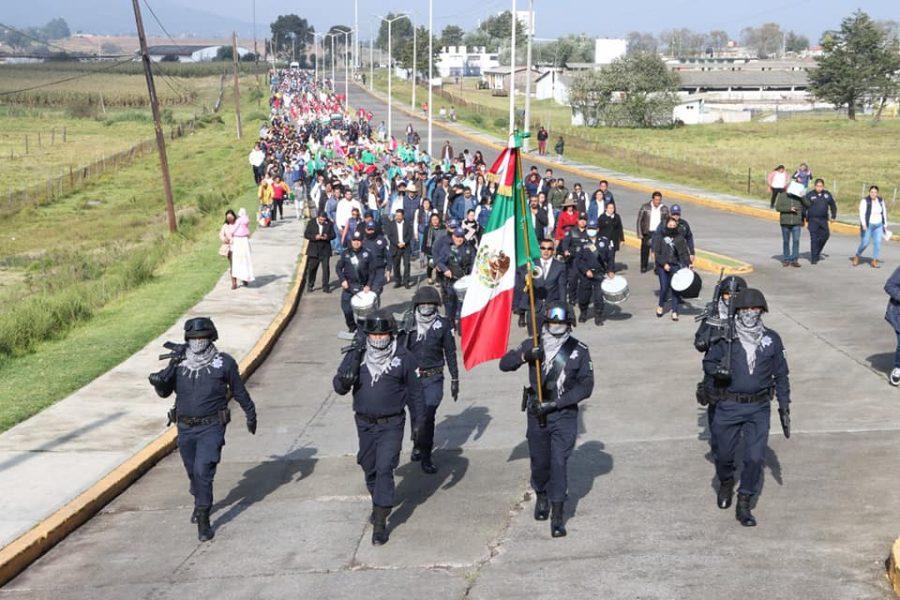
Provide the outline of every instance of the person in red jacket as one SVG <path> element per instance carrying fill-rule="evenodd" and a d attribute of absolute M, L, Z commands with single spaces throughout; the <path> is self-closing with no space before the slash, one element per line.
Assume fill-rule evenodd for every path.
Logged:
<path fill-rule="evenodd" d="M 570 199 L 562 203 L 562 211 L 558 217 L 554 234 L 557 244 L 562 240 L 568 230 L 572 227 L 578 224 L 579 215 L 575 210 L 575 203 Z"/>

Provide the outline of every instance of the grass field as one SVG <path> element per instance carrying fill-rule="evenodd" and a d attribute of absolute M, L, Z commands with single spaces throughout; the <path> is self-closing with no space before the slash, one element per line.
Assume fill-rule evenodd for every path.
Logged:
<path fill-rule="evenodd" d="M 551 134 L 550 149 L 560 133 L 566 140 L 566 156 L 579 161 L 633 174 L 697 186 L 709 190 L 759 198 L 766 197 L 765 176 L 776 164 L 783 163 L 790 169 L 806 161 L 816 175 L 823 177 L 845 214 L 855 209 L 863 189 L 872 183 L 879 185 L 895 219 L 900 218 L 900 207 L 894 206 L 895 190 L 900 184 L 900 119 L 888 119 L 875 126 L 867 116 L 853 122 L 836 115 L 810 114 L 783 118 L 773 123 L 714 124 L 665 129 L 590 128 L 569 126 L 569 109 L 547 101 L 532 102 L 533 124 L 546 124 Z M 444 89 L 447 93 L 483 108 L 466 108 L 461 104 L 454 104 L 460 121 L 489 132 L 505 136 L 508 121 L 508 98 L 490 96 L 490 91 L 476 89 L 473 79 L 465 79 L 462 86 L 447 84 Z M 393 97 L 409 102 L 410 84 L 394 79 Z M 451 101 L 435 95 L 434 110 L 450 107 Z M 376 74 L 376 87 L 386 92 L 385 75 Z M 427 98 L 427 88 L 420 86 L 417 91 L 417 103 Z M 748 168 L 751 188 L 748 194 Z M 516 104 L 522 109 L 523 99 Z"/>
<path fill-rule="evenodd" d="M 157 158 L 151 155 L 116 173 L 104 175 L 67 198 L 45 207 L 28 207 L 5 219 L 0 235 L 0 430 L 6 429 L 90 381 L 136 351 L 161 332 L 208 291 L 227 266 L 217 254 L 217 232 L 225 208 L 246 205 L 249 210 L 255 205 L 253 183 L 245 166 L 250 137 L 235 140 L 233 114 L 223 111 L 222 118 L 169 145 L 169 158 L 180 230 L 174 237 L 167 234 Z M 142 138 L 152 136 L 152 125 L 145 123 Z M 244 116 L 253 112 L 250 102 L 244 102 Z M 249 133 L 258 123 L 244 120 Z"/>

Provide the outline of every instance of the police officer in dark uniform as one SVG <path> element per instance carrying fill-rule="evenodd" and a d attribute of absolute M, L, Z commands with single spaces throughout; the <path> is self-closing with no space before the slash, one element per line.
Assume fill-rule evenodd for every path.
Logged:
<path fill-rule="evenodd" d="M 442 400 L 444 391 L 444 364 L 446 363 L 451 379 L 451 393 L 453 400 L 457 402 L 459 391 L 459 372 L 456 354 L 456 346 L 450 321 L 438 313 L 441 300 L 438 290 L 430 286 L 421 286 L 413 296 L 413 323 L 405 335 L 404 344 L 415 356 L 419 366 L 419 375 L 425 407 L 423 426 L 416 441 L 411 458 L 415 461 L 420 460 L 422 469 L 425 473 L 433 474 L 438 471 L 432 459 L 436 412 Z"/>
<path fill-rule="evenodd" d="M 578 215 L 577 227 L 570 227 L 560 242 L 558 251 L 566 265 L 567 295 L 568 301 L 573 303 L 577 301 L 576 295 L 577 293 L 578 273 L 575 263 L 575 258 L 582 245 L 588 243 L 587 226 L 587 214 L 583 212 Z"/>
<path fill-rule="evenodd" d="M 814 189 L 807 193 L 806 197 L 810 205 L 804 209 L 810 236 L 810 264 L 815 264 L 820 260 L 822 251 L 830 236 L 829 223 L 829 214 L 832 221 L 836 219 L 837 207 L 834 198 L 824 187 L 824 180 L 820 178 L 815 180 Z"/>
<path fill-rule="evenodd" d="M 443 244 L 435 250 L 435 264 L 439 272 L 443 274 L 442 285 L 446 316 L 450 320 L 454 330 L 458 330 L 458 323 L 460 315 L 461 301 L 453 285 L 458 280 L 471 273 L 477 251 L 469 244 L 465 243 L 464 231 L 458 227 L 451 234 L 452 243 L 448 246 Z"/>
<path fill-rule="evenodd" d="M 184 327 L 185 346 L 179 345 L 172 354 L 169 365 L 162 371 L 152 374 L 149 378 L 158 395 L 165 398 L 176 392 L 175 408 L 169 414 L 170 422 L 177 423 L 179 451 L 190 482 L 190 491 L 194 498 L 194 508 L 190 521 L 198 525 L 198 539 L 205 542 L 214 537 L 209 518 L 213 499 L 213 481 L 225 441 L 226 426 L 230 420 L 230 412 L 227 407 L 229 391 L 245 412 L 247 429 L 254 435 L 257 427 L 257 417 L 254 405 L 242 381 L 236 360 L 228 354 L 219 352 L 214 343 L 218 336 L 215 326 L 210 318 L 198 317 L 187 320 Z"/>
<path fill-rule="evenodd" d="M 713 344 L 703 361 L 705 372 L 721 382 L 724 391 L 717 403 L 713 427 L 717 448 L 715 467 L 720 486 L 717 496 L 717 505 L 724 510 L 731 505 L 734 484 L 735 456 L 740 439 L 744 439 L 743 464 L 736 508 L 736 519 L 744 526 L 755 526 L 757 522 L 751 511 L 751 497 L 757 493 L 761 477 L 770 423 L 770 403 L 774 394 L 779 404 L 779 413 L 785 437 L 790 437 L 790 397 L 789 372 L 782 341 L 777 333 L 763 325 L 761 318 L 767 307 L 764 295 L 758 290 L 749 287 L 734 297 L 735 322 L 735 335 L 731 340 L 721 339 Z"/>
<path fill-rule="evenodd" d="M 386 284 L 391 279 L 391 262 L 389 259 L 389 251 L 388 242 L 385 236 L 376 227 L 374 221 L 366 222 L 365 229 L 365 238 L 363 241 L 363 249 L 369 253 L 373 272 L 372 290 L 380 296 Z"/>
<path fill-rule="evenodd" d="M 349 332 L 354 333 L 358 327 L 354 319 L 351 304 L 351 300 L 355 294 L 361 291 L 370 291 L 374 284 L 375 270 L 372 265 L 372 258 L 368 251 L 363 249 L 363 233 L 357 230 L 350 237 L 350 247 L 342 252 L 336 266 L 336 272 L 342 288 L 341 301 L 341 307 Z"/>
<path fill-rule="evenodd" d="M 500 361 L 500 369 L 505 372 L 514 371 L 528 362 L 530 387 L 525 390 L 524 404 L 527 411 L 527 436 L 531 465 L 531 486 L 536 491 L 535 520 L 545 520 L 551 516 L 551 536 L 565 537 L 564 506 L 567 490 L 567 461 L 573 451 L 577 434 L 578 403 L 591 395 L 594 383 L 593 369 L 588 348 L 570 335 L 574 321 L 571 309 L 563 302 L 548 302 L 541 320 L 540 341 L 536 346 L 530 338 L 505 354 Z M 539 401 L 537 391 L 536 361 L 540 361 L 543 402 Z"/>
<path fill-rule="evenodd" d="M 398 326 L 389 312 L 379 310 L 367 317 L 361 324 L 366 338 L 346 354 L 333 380 L 333 389 L 341 396 L 353 391 L 353 407 L 359 441 L 358 463 L 364 471 L 366 484 L 372 498 L 373 507 L 371 519 L 373 525 L 372 544 L 381 545 L 388 541 L 386 522 L 394 503 L 395 488 L 393 471 L 398 466 L 405 423 L 404 406 L 419 420 L 412 425 L 414 439 L 417 439 L 425 409 L 415 356 L 396 340 Z"/>
<path fill-rule="evenodd" d="M 605 303 L 603 298 L 601 286 L 604 277 L 611 278 L 615 276 L 613 269 L 613 245 L 609 238 L 598 236 L 598 222 L 594 220 L 588 222 L 587 231 L 588 237 L 587 242 L 581 245 L 575 257 L 575 265 L 578 276 L 577 298 L 580 311 L 579 322 L 586 322 L 589 317 L 589 306 L 593 301 L 594 309 L 593 316 L 596 325 L 603 325 L 602 321 Z"/>
<path fill-rule="evenodd" d="M 711 347 L 731 334 L 730 323 L 730 303 L 736 294 L 747 288 L 746 281 L 740 277 L 732 275 L 721 280 L 715 288 L 712 302 L 708 304 L 704 312 L 701 316 L 701 322 L 695 334 L 694 345 L 696 350 L 703 353 L 705 358 Z M 724 392 L 724 385 L 720 383 L 711 375 L 704 373 L 704 377 L 697 387 L 697 400 L 700 405 L 707 407 L 709 438 L 711 453 L 714 459 L 717 452 L 716 439 L 712 432 L 716 406 L 717 401 Z"/>

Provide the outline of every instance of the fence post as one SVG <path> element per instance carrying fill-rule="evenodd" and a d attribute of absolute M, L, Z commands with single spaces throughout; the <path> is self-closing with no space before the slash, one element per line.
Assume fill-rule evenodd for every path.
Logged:
<path fill-rule="evenodd" d="M 69 173 L 70 187 L 73 192 L 75 187 L 74 182 L 74 175 L 73 168 L 70 164 L 69 167 Z"/>
<path fill-rule="evenodd" d="M 67 140 L 67 129 L 64 125 L 62 132 L 62 140 L 64 144 Z"/>
<path fill-rule="evenodd" d="M 39 130 L 37 133 L 38 147 L 40 148 L 42 145 L 41 134 Z"/>
<path fill-rule="evenodd" d="M 25 154 L 26 156 L 29 152 L 29 145 L 28 140 L 28 136 L 26 133 L 25 138 Z"/>
<path fill-rule="evenodd" d="M 747 194 L 750 195 L 751 191 L 751 167 L 748 167 L 747 174 Z"/>
<path fill-rule="evenodd" d="M 51 129 L 51 145 L 54 145 L 55 143 L 55 127 Z"/>

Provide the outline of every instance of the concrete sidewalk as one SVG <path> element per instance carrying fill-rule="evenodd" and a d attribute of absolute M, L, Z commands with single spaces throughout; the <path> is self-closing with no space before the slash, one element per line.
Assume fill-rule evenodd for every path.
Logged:
<path fill-rule="evenodd" d="M 182 340 L 184 319 L 180 319 L 163 334 L 127 360 L 71 395 L 0 435 L 0 548 L 4 547 L 65 505 L 157 438 L 165 429 L 165 414 L 170 401 L 158 398 L 147 381 L 147 374 L 165 365 L 157 359 L 165 340 Z M 220 349 L 233 355 L 238 362 L 247 356 L 280 310 L 291 287 L 302 242 L 302 228 L 295 217 L 290 217 L 273 228 L 257 231 L 251 242 L 256 280 L 245 288 L 230 290 L 230 278 L 227 271 L 211 291 L 189 311 L 188 316 L 211 316 L 216 323 L 221 337 L 217 344 Z"/>

